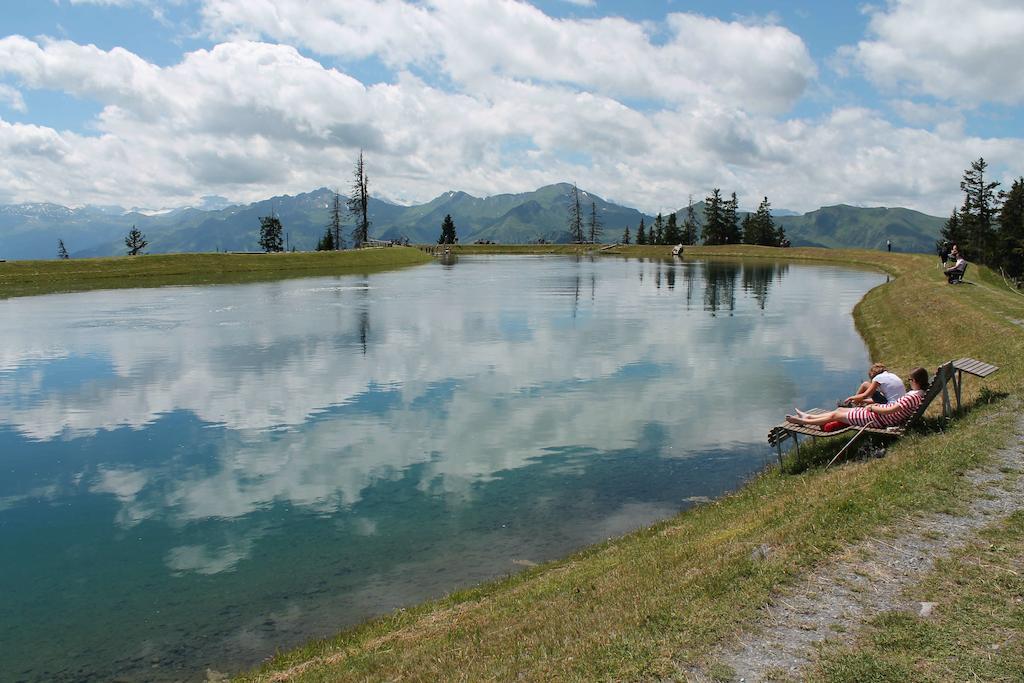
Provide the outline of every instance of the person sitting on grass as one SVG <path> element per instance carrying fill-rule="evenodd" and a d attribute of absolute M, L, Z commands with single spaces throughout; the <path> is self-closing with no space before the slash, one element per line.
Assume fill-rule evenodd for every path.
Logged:
<path fill-rule="evenodd" d="M 951 284 L 962 280 L 965 271 L 967 267 L 967 262 L 959 251 L 957 246 L 953 245 L 950 256 L 955 262 L 953 266 L 944 270 L 944 273 L 947 277 L 948 282 Z"/>
<path fill-rule="evenodd" d="M 874 363 L 870 368 L 868 374 L 868 381 L 862 383 L 856 394 L 846 398 L 840 405 L 845 407 L 872 404 L 884 404 L 892 402 L 902 397 L 906 392 L 903 382 L 896 374 L 889 372 L 883 363 Z"/>
<path fill-rule="evenodd" d="M 850 408 L 840 407 L 828 412 L 812 414 L 797 410 L 795 415 L 786 415 L 786 421 L 794 424 L 806 426 L 810 425 L 821 426 L 834 421 L 857 427 L 872 426 L 882 428 L 899 426 L 906 422 L 920 406 L 929 384 L 928 372 L 920 367 L 911 372 L 909 379 L 911 390 L 898 400 L 887 404 L 874 404 Z"/>

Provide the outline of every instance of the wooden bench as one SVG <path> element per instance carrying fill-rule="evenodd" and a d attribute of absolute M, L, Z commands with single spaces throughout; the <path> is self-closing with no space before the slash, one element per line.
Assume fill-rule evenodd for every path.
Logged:
<path fill-rule="evenodd" d="M 961 408 L 962 376 L 964 372 L 983 378 L 995 372 L 999 367 L 971 358 L 962 358 L 954 361 L 949 361 L 938 367 L 921 404 L 912 416 L 900 426 L 884 428 L 843 426 L 843 428 L 827 432 L 816 426 L 799 425 L 785 422 L 772 428 L 768 435 L 768 444 L 777 449 L 780 468 L 782 464 L 782 444 L 788 439 L 792 439 L 799 454 L 799 439 L 800 435 L 812 437 L 812 441 L 818 438 L 829 438 L 855 432 L 850 440 L 828 464 L 834 463 L 859 437 L 865 433 L 897 438 L 905 433 L 907 428 L 920 419 L 933 401 L 941 392 L 943 399 L 943 416 L 950 417 L 953 413 L 952 403 L 949 396 L 948 385 L 953 384 L 957 409 Z M 816 408 L 809 413 L 818 414 L 825 411 Z"/>
<path fill-rule="evenodd" d="M 967 265 L 965 264 L 964 268 L 950 271 L 946 273 L 948 284 L 963 284 L 963 278 L 967 268 Z"/>

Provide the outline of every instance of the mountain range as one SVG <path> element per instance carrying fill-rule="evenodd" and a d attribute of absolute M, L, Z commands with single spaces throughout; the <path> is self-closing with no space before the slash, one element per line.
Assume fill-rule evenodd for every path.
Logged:
<path fill-rule="evenodd" d="M 56 258 L 58 239 L 62 240 L 73 257 L 117 255 L 125 253 L 123 238 L 134 224 L 148 239 L 147 253 L 235 251 L 258 250 L 259 217 L 274 213 L 283 221 L 288 246 L 301 250 L 312 250 L 325 230 L 334 193 L 324 187 L 308 193 L 279 196 L 246 205 L 235 205 L 212 210 L 187 208 L 156 212 L 92 206 L 73 209 L 49 203 L 0 205 L 0 259 Z M 436 243 L 444 216 L 451 214 L 463 245 L 484 239 L 499 243 L 560 242 L 567 241 L 567 204 L 571 185 L 559 183 L 526 193 L 497 195 L 481 198 L 457 191 L 447 192 L 422 205 L 403 206 L 374 198 L 369 201 L 370 237 L 382 239 L 408 239 L 414 243 Z M 945 220 L 904 208 L 862 208 L 838 204 L 802 214 L 783 210 L 776 212 L 775 220 L 783 225 L 793 246 L 883 248 L 888 238 L 897 251 L 931 252 Z M 633 235 L 642 217 L 649 227 L 654 217 L 581 190 L 580 195 L 587 223 L 593 208 L 604 227 L 602 242 L 618 242 L 627 225 Z M 703 202 L 695 205 L 698 222 L 702 216 Z M 680 224 L 686 215 L 685 207 L 677 212 Z"/>

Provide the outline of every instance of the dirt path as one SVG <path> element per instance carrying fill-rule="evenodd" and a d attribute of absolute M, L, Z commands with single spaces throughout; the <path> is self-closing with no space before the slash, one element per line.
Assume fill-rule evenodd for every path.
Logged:
<path fill-rule="evenodd" d="M 827 639 L 850 638 L 866 620 L 886 611 L 905 610 L 926 616 L 935 604 L 909 602 L 902 597 L 905 591 L 935 567 L 935 560 L 949 556 L 952 550 L 965 544 L 979 529 L 1024 507 L 1024 467 L 1024 436 L 1011 448 L 999 452 L 990 467 L 966 474 L 967 480 L 980 487 L 980 494 L 962 515 L 934 514 L 905 520 L 894 538 L 873 538 L 857 544 L 789 590 L 779 594 L 764 609 L 765 615 L 752 631 L 739 633 L 735 641 L 708 656 L 698 667 L 682 671 L 687 680 L 695 682 L 733 680 L 746 682 L 801 679 L 801 670 L 815 658 L 817 644 Z M 1024 432 L 1024 418 L 1018 424 L 1018 435 Z"/>

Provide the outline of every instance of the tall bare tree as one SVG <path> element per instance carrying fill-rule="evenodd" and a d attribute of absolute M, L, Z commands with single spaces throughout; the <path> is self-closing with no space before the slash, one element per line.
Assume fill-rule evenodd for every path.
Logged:
<path fill-rule="evenodd" d="M 582 212 L 580 197 L 578 188 L 574 182 L 568 196 L 568 229 L 570 242 L 582 243 L 584 238 L 584 232 Z"/>
<path fill-rule="evenodd" d="M 603 226 L 596 210 L 596 202 L 592 201 L 591 204 L 591 213 L 589 227 L 589 234 L 590 242 L 595 243 L 599 242 L 603 231 Z"/>
<path fill-rule="evenodd" d="M 330 213 L 330 221 L 328 226 L 328 230 L 331 234 L 332 238 L 330 248 L 334 250 L 340 250 L 345 248 L 344 238 L 341 231 L 341 225 L 342 221 L 341 216 L 341 199 L 339 194 L 336 190 L 333 194 L 332 207 Z"/>
<path fill-rule="evenodd" d="M 352 233 L 353 243 L 357 248 L 369 239 L 368 235 L 370 223 L 368 216 L 369 195 L 368 190 L 368 177 L 366 173 L 363 151 L 360 149 L 354 172 L 354 178 L 351 193 L 346 204 L 350 214 L 355 219 L 356 223 Z"/>

